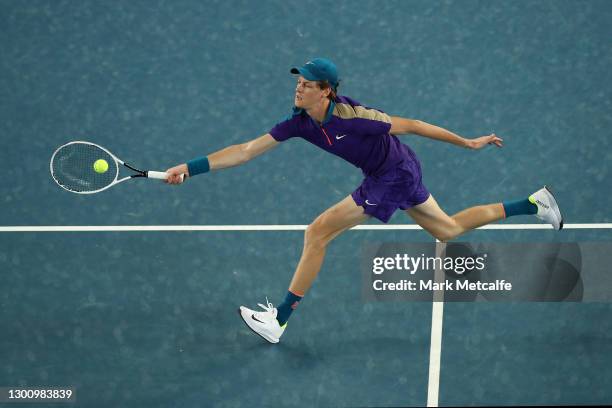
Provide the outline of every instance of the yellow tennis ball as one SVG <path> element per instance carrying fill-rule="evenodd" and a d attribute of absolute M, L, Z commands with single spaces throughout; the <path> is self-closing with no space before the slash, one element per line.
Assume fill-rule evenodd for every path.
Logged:
<path fill-rule="evenodd" d="M 109 166 L 107 161 L 103 159 L 99 159 L 94 162 L 94 163 L 93 167 L 95 172 L 100 173 L 104 173 L 108 170 Z"/>

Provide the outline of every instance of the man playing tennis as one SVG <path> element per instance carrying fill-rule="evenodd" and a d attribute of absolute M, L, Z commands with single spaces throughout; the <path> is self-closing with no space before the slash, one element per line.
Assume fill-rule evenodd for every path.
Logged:
<path fill-rule="evenodd" d="M 562 228 L 563 222 L 558 206 L 551 192 L 545 186 L 524 200 L 475 206 L 450 216 L 444 212 L 423 184 L 419 161 L 413 151 L 399 141 L 397 135 L 414 134 L 476 150 L 488 145 L 502 146 L 502 139 L 493 134 L 472 139 L 466 139 L 439 127 L 416 120 L 390 116 L 379 110 L 369 108 L 350 98 L 336 95 L 339 80 L 336 66 L 326 58 L 316 58 L 301 67 L 292 68 L 290 72 L 298 76 L 292 116 L 273 127 L 269 133 L 245 143 L 231 146 L 211 154 L 168 169 L 168 184 L 181 184 L 181 173 L 190 176 L 243 164 L 292 137 L 300 137 L 317 146 L 346 160 L 362 170 L 365 179 L 352 193 L 317 217 L 306 229 L 303 251 L 284 301 L 276 308 L 270 303 L 261 306 L 264 311 L 257 311 L 241 306 L 240 315 L 248 327 L 271 343 L 278 343 L 290 316 L 312 284 L 322 266 L 327 246 L 338 235 L 372 217 L 386 223 L 397 209 L 403 210 L 419 225 L 440 241 L 447 241 L 475 228 L 515 215 L 532 214 L 549 223 L 557 230 Z"/>

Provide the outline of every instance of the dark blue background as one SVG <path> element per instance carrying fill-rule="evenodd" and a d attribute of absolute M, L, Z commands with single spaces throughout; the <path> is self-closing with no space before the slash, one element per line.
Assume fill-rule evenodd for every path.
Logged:
<path fill-rule="evenodd" d="M 348 195 L 362 180 L 357 168 L 295 139 L 241 167 L 196 178 L 175 189 L 154 181 L 138 180 L 93 196 L 77 196 L 58 189 L 48 174 L 50 155 L 59 144 L 78 139 L 95 141 L 137 166 L 161 170 L 194 157 L 262 135 L 290 112 L 295 83 L 288 69 L 318 55 L 334 59 L 342 73 L 341 93 L 392 114 L 425 120 L 469 137 L 495 132 L 505 140 L 505 148 L 473 152 L 412 136 L 402 137 L 421 157 L 426 185 L 449 214 L 479 203 L 524 197 L 545 184 L 552 185 L 568 223 L 612 222 L 610 180 L 612 108 L 612 3 L 607 1 L 299 1 L 23 1 L 1 0 L 0 5 L 0 138 L 1 142 L 0 225 L 307 224 L 323 210 Z M 134 406 L 423 405 L 426 401 L 431 304 L 362 304 L 356 254 L 366 240 L 432 240 L 424 232 L 399 232 L 350 232 L 331 245 L 321 276 L 292 321 L 280 347 L 270 348 L 250 334 L 234 314 L 239 303 L 253 306 L 267 294 L 275 304 L 283 295 L 302 248 L 300 232 L 222 233 L 7 233 L 0 236 L 0 269 L 5 277 L 1 295 L 0 385 L 75 384 L 82 406 Z M 440 392 L 440 404 L 558 404 L 611 402 L 609 305 L 524 305 L 446 304 Z M 609 240 L 609 233 L 497 232 L 473 232 L 466 239 Z M 412 222 L 398 212 L 391 223 Z M 537 222 L 521 217 L 508 222 Z"/>

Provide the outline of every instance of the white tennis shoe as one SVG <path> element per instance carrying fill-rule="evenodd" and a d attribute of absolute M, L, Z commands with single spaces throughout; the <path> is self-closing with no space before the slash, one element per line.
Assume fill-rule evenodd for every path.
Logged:
<path fill-rule="evenodd" d="M 258 311 L 252 310 L 243 306 L 240 306 L 239 313 L 242 319 L 251 330 L 262 337 L 270 343 L 278 343 L 281 336 L 286 328 L 286 323 L 282 328 L 276 318 L 277 314 L 277 309 L 266 299 L 267 306 L 262 304 L 257 304 L 265 311 Z"/>
<path fill-rule="evenodd" d="M 542 220 L 553 225 L 554 229 L 559 230 L 563 228 L 563 219 L 556 201 L 552 193 L 548 187 L 544 186 L 543 188 L 534 193 L 529 197 L 529 201 L 537 206 L 538 210 L 536 216 Z"/>

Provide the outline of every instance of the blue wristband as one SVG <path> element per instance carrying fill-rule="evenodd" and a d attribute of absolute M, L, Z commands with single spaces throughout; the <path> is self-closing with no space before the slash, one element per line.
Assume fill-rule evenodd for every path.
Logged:
<path fill-rule="evenodd" d="M 207 157 L 200 157 L 187 162 L 188 171 L 190 176 L 194 176 L 200 174 L 208 172 L 210 169 L 209 161 Z"/>

